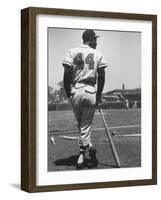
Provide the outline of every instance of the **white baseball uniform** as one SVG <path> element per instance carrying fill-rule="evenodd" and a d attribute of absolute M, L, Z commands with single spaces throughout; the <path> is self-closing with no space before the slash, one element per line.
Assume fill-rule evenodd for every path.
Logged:
<path fill-rule="evenodd" d="M 74 48 L 70 50 L 69 51 L 66 56 L 62 63 L 63 63 L 64 66 L 72 67 L 73 74 L 73 78 L 71 88 L 72 97 L 71 95 L 70 100 L 72 106 L 75 117 L 78 123 L 78 127 L 80 134 L 79 146 L 87 146 L 90 142 L 91 131 L 91 127 L 95 110 L 96 100 L 96 90 L 95 86 L 97 81 L 97 72 L 98 68 L 103 68 L 107 67 L 107 64 L 100 52 L 94 49 L 87 45 L 81 45 L 80 47 Z"/>

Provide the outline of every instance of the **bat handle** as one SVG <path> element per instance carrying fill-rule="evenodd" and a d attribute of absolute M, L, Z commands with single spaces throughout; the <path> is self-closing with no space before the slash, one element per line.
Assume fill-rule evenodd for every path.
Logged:
<path fill-rule="evenodd" d="M 120 169 L 121 165 L 120 160 L 118 155 L 114 144 L 112 138 L 110 134 L 106 123 L 105 120 L 104 116 L 100 107 L 99 109 L 103 120 L 107 135 L 109 140 L 113 155 L 114 155 L 114 157 L 117 167 L 119 167 Z"/>
<path fill-rule="evenodd" d="M 101 108 L 99 104 L 98 105 L 97 107 L 99 112 L 101 113 Z"/>

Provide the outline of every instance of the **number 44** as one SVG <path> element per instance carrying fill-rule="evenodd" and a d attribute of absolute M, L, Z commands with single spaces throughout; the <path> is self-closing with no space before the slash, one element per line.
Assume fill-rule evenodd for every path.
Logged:
<path fill-rule="evenodd" d="M 77 65 L 77 69 L 80 70 L 82 70 L 83 69 L 85 64 L 87 64 L 89 66 L 89 70 L 93 70 L 94 68 L 94 55 L 93 53 L 89 53 L 85 58 L 84 60 L 83 57 L 84 57 L 82 52 L 79 52 L 79 54 L 78 52 L 74 58 L 74 60 L 73 60 L 75 65 Z"/>

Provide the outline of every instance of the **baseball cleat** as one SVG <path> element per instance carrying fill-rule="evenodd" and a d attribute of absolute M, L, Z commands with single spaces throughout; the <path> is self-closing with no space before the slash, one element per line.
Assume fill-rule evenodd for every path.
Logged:
<path fill-rule="evenodd" d="M 84 163 L 77 163 L 76 166 L 77 170 L 80 170 L 84 168 Z"/>
<path fill-rule="evenodd" d="M 91 158 L 91 166 L 90 167 L 92 168 L 97 167 L 98 163 L 98 160 L 96 156 L 96 148 L 92 146 L 89 150 L 89 155 Z"/>

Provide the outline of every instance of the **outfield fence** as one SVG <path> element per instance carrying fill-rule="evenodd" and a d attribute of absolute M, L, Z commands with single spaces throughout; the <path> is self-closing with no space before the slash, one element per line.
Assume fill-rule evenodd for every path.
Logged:
<path fill-rule="evenodd" d="M 71 103 L 54 103 L 52 104 L 48 104 L 48 110 L 51 111 L 59 111 L 72 110 L 72 108 L 70 104 Z M 121 102 L 104 102 L 106 103 L 102 103 L 101 106 L 102 109 L 125 109 L 125 104 Z M 133 108 L 133 102 L 129 102 L 129 108 Z M 141 102 L 138 102 L 137 104 L 137 108 L 141 108 Z"/>

